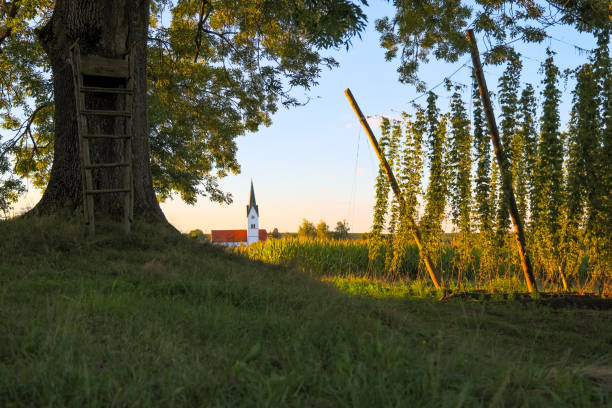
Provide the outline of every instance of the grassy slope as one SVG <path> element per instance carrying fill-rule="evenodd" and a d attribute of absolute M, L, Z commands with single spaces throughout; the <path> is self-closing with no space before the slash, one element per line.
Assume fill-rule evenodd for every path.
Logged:
<path fill-rule="evenodd" d="M 431 298 L 357 296 L 295 271 L 249 262 L 207 246 L 141 226 L 139 232 L 127 237 L 101 233 L 91 240 L 82 240 L 79 224 L 59 224 L 51 220 L 19 220 L 0 223 L 0 406 L 318 406 L 521 406 L 612 406 L 612 313 L 583 310 L 558 310 L 510 303 L 438 302 Z"/>

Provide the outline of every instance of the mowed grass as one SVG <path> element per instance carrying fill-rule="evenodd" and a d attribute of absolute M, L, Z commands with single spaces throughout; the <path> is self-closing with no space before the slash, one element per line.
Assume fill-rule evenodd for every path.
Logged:
<path fill-rule="evenodd" d="M 108 225 L 94 238 L 85 239 L 79 221 L 60 223 L 52 219 L 21 219 L 0 223 L 0 407 L 41 406 L 200 406 L 339 407 L 420 406 L 437 407 L 478 406 L 612 406 L 612 312 L 577 309 L 552 309 L 527 303 L 454 301 L 437 302 L 434 291 L 425 286 L 404 291 L 362 279 L 344 278 L 321 280 L 289 268 L 256 263 L 172 233 L 142 224 L 128 237 Z"/>

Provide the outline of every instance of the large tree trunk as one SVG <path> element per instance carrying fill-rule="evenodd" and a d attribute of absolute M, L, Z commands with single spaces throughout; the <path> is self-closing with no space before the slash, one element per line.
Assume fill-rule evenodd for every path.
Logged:
<path fill-rule="evenodd" d="M 55 102 L 55 128 L 54 159 L 48 185 L 40 201 L 33 210 L 35 213 L 50 214 L 61 208 L 76 208 L 82 206 L 82 186 L 72 70 L 69 61 L 69 48 L 78 39 L 81 54 L 95 54 L 100 56 L 121 58 L 132 49 L 134 57 L 134 89 L 132 121 L 133 125 L 132 148 L 133 156 L 134 214 L 137 219 L 167 223 L 158 203 L 153 189 L 150 162 L 149 130 L 147 119 L 146 88 L 146 49 L 149 13 L 149 0 L 57 0 L 52 18 L 40 31 L 39 38 L 51 64 L 53 78 Z M 116 141 L 103 140 L 91 145 L 92 162 L 107 162 L 118 161 L 120 150 Z M 113 214 L 120 212 L 123 200 L 118 195 L 96 195 L 95 212 Z M 122 180 L 117 170 L 100 169 L 94 175 L 95 188 L 116 188 Z M 110 108 L 119 101 L 101 93 L 88 96 L 86 103 L 91 107 Z M 102 118 L 88 121 L 90 125 L 111 134 L 119 122 Z"/>

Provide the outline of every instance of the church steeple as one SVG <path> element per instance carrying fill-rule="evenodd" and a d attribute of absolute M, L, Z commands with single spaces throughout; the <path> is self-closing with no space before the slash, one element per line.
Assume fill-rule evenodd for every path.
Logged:
<path fill-rule="evenodd" d="M 253 183 L 251 179 L 251 185 L 249 203 L 247 206 L 247 218 L 250 213 L 251 209 L 254 209 L 258 217 L 259 214 L 258 211 L 258 206 L 256 203 L 255 197 Z"/>

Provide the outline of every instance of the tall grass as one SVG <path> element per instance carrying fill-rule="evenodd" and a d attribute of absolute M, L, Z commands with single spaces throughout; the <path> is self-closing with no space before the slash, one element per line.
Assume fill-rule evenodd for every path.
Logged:
<path fill-rule="evenodd" d="M 344 240 L 312 239 L 292 237 L 264 240 L 245 247 L 239 247 L 234 250 L 250 259 L 278 265 L 291 266 L 315 275 L 354 276 L 366 276 L 376 278 L 389 278 L 385 259 L 391 256 L 393 249 L 389 241 L 383 240 L 377 250 L 377 259 L 370 259 L 370 243 L 366 240 Z M 422 276 L 423 271 L 421 267 L 418 248 L 415 243 L 410 243 L 407 248 L 401 267 L 400 273 L 395 277 L 410 279 L 416 279 Z M 441 249 L 437 263 L 438 269 L 448 272 L 451 277 L 456 267 L 455 263 L 456 251 L 454 246 L 445 244 Z"/>
<path fill-rule="evenodd" d="M 239 247 L 235 250 L 251 259 L 277 265 L 292 266 L 315 275 L 331 275 L 344 276 L 353 275 L 362 276 L 370 272 L 368 253 L 368 245 L 366 241 L 340 241 L 320 239 L 309 239 L 293 237 L 288 237 L 280 239 L 269 239 L 265 241 L 261 241 L 245 247 Z"/>
<path fill-rule="evenodd" d="M 391 256 L 393 250 L 391 242 L 383 240 L 377 250 L 377 259 L 370 259 L 370 243 L 366 240 L 345 240 L 313 239 L 294 237 L 285 237 L 280 239 L 269 239 L 265 241 L 261 241 L 245 247 L 236 247 L 235 251 L 253 260 L 279 265 L 296 267 L 301 270 L 319 276 L 365 276 L 373 278 L 388 278 L 386 259 Z M 422 266 L 420 262 L 418 248 L 415 243 L 410 243 L 407 248 L 400 270 L 394 277 L 402 279 L 417 279 L 424 276 Z M 449 244 L 443 244 L 437 262 L 438 269 L 447 272 L 450 279 L 456 273 L 456 248 Z M 467 277 L 474 278 L 473 264 Z M 476 251 L 474 258 L 479 258 Z"/>
<path fill-rule="evenodd" d="M 315 276 L 356 277 L 364 277 L 389 281 L 404 282 L 416 280 L 428 281 L 428 277 L 420 260 L 418 248 L 415 243 L 409 243 L 399 271 L 392 274 L 388 272 L 389 260 L 393 250 L 391 241 L 384 239 L 377 244 L 376 257 L 372 258 L 371 243 L 366 240 L 346 240 L 312 239 L 293 237 L 284 237 L 280 239 L 270 239 L 258 242 L 248 246 L 235 248 L 234 251 L 250 259 L 271 264 L 294 267 Z M 458 255 L 458 250 L 452 239 L 446 239 L 442 244 L 434 262 L 446 287 L 453 288 L 472 289 L 479 288 L 494 292 L 527 291 L 517 257 L 513 257 L 508 254 L 504 255 L 507 262 L 502 261 L 495 272 L 480 267 L 482 250 L 477 246 L 473 247 L 468 266 L 463 264 Z M 540 282 L 540 287 L 550 291 L 560 289 L 558 282 L 549 281 Z M 588 286 L 582 285 L 579 289 L 588 289 Z M 588 266 L 583 264 L 582 270 Z"/>

